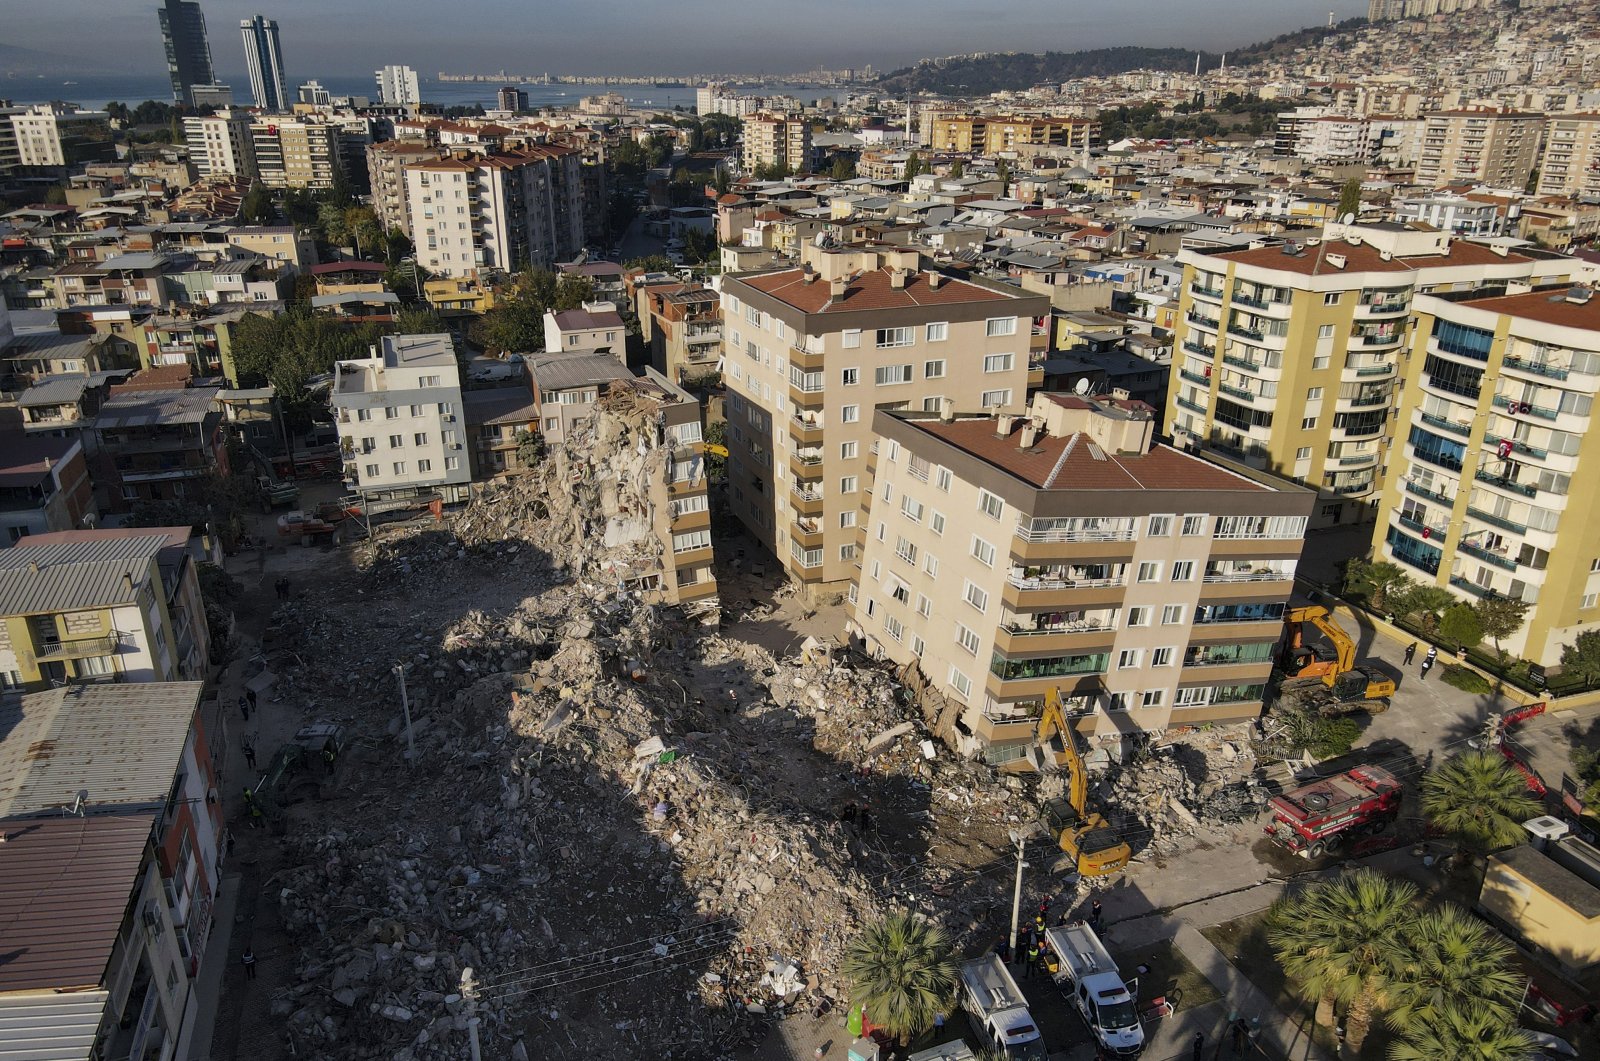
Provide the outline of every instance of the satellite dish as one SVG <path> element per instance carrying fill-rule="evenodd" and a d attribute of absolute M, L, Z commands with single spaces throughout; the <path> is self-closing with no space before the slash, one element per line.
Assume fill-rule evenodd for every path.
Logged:
<path fill-rule="evenodd" d="M 1089 391 L 1091 386 L 1090 381 L 1087 377 L 1081 377 L 1075 385 L 1074 390 L 1079 395 L 1086 395 Z"/>
<path fill-rule="evenodd" d="M 1356 219 L 1356 214 L 1352 212 L 1346 212 L 1341 219 L 1341 223 L 1348 226 L 1354 223 Z"/>

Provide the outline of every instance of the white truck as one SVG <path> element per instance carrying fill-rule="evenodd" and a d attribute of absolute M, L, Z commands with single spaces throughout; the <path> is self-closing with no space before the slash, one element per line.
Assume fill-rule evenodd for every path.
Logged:
<path fill-rule="evenodd" d="M 974 1030 L 981 1038 L 986 1049 L 991 1049 L 1012 1061 L 1047 1061 L 1048 1053 L 1037 1025 L 1028 1009 L 1025 998 L 1004 964 L 997 955 L 991 953 L 963 963 L 960 970 L 964 1006 Z"/>
<path fill-rule="evenodd" d="M 1104 945 L 1087 922 L 1075 922 L 1046 929 L 1046 938 L 1058 964 L 1053 979 L 1062 992 L 1075 1006 L 1097 1042 L 1110 1057 L 1136 1058 L 1145 1047 L 1144 1031 L 1137 1012 L 1135 994 L 1124 981 Z"/>

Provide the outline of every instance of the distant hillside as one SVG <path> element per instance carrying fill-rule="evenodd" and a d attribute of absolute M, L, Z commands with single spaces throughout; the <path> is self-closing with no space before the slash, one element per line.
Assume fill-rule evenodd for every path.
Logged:
<path fill-rule="evenodd" d="M 1021 91 L 1042 83 L 1057 83 L 1078 78 L 1113 75 L 1140 69 L 1175 71 L 1193 71 L 1197 53 L 1182 49 L 1123 46 L 1071 52 L 1021 53 L 989 53 L 978 56 L 920 60 L 916 65 L 885 74 L 879 84 L 886 93 L 974 96 L 1000 91 Z M 1364 27 L 1366 18 L 1351 18 L 1332 28 L 1321 26 L 1292 31 L 1268 41 L 1251 44 L 1227 53 L 1229 66 L 1247 66 L 1260 61 L 1281 58 L 1328 35 Z M 1201 70 L 1213 69 L 1221 63 L 1221 55 L 1201 52 Z"/>
<path fill-rule="evenodd" d="M 1138 69 L 1171 70 L 1193 70 L 1196 52 L 1178 49 L 1124 46 L 1072 52 L 1020 53 L 990 53 L 979 56 L 923 60 L 916 65 L 886 74 L 879 83 L 885 92 L 903 94 L 981 95 L 1004 90 L 1023 90 L 1042 83 L 1055 83 L 1083 77 L 1112 75 Z M 1202 52 L 1203 69 L 1218 65 L 1218 56 Z"/>

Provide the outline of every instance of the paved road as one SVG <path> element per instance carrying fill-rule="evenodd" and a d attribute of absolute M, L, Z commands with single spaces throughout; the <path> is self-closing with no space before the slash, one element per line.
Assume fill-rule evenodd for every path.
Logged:
<path fill-rule="evenodd" d="M 635 218 L 619 244 L 620 250 L 619 258 L 624 262 L 663 252 L 665 242 L 655 237 L 646 235 L 644 231 L 644 219 L 642 215 Z"/>

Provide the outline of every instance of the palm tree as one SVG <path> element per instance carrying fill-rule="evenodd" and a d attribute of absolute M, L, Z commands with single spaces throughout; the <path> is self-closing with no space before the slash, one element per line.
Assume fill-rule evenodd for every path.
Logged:
<path fill-rule="evenodd" d="M 1315 883 L 1276 904 L 1268 917 L 1268 939 L 1282 967 L 1308 999 L 1316 1000 L 1316 1023 L 1330 1025 L 1337 1005 L 1345 1009 L 1347 1043 L 1359 1053 L 1376 1010 L 1386 1007 L 1393 989 L 1412 961 L 1405 941 L 1405 925 L 1415 917 L 1416 888 L 1406 881 L 1387 878 L 1371 870 L 1363 869 Z"/>
<path fill-rule="evenodd" d="M 1526 1032 L 1509 1021 L 1486 1011 L 1449 1010 L 1439 1021 L 1421 1024 L 1389 1049 L 1389 1061 L 1526 1061 L 1534 1055 L 1533 1045 Z"/>
<path fill-rule="evenodd" d="M 852 999 L 863 1006 L 874 1023 L 897 1037 L 902 1046 L 909 1045 L 912 1037 L 931 1025 L 954 991 L 957 967 L 951 956 L 947 934 L 936 925 L 908 913 L 895 913 L 868 927 L 848 948 L 841 967 L 852 988 Z"/>
<path fill-rule="evenodd" d="M 1529 795 L 1525 779 L 1501 756 L 1491 751 L 1471 751 L 1453 757 L 1424 777 L 1421 796 L 1422 809 L 1433 824 L 1456 837 L 1465 847 L 1481 851 L 1517 844 L 1527 838 L 1521 823 L 1542 813 L 1541 805 Z"/>
<path fill-rule="evenodd" d="M 1524 986 L 1524 978 L 1510 966 L 1511 946 L 1488 925 L 1455 904 L 1447 903 L 1412 920 L 1407 933 L 1411 963 L 1392 991 L 1386 1021 L 1393 1030 L 1404 1034 L 1420 1027 L 1430 1027 L 1463 1013 L 1480 1014 L 1503 1023 L 1512 1023 Z"/>
<path fill-rule="evenodd" d="M 1347 588 L 1368 590 L 1368 605 L 1375 611 L 1384 612 L 1386 599 L 1391 595 L 1399 597 L 1416 585 L 1408 574 L 1398 565 L 1388 561 L 1371 562 L 1353 558 L 1347 565 L 1345 583 Z"/>

